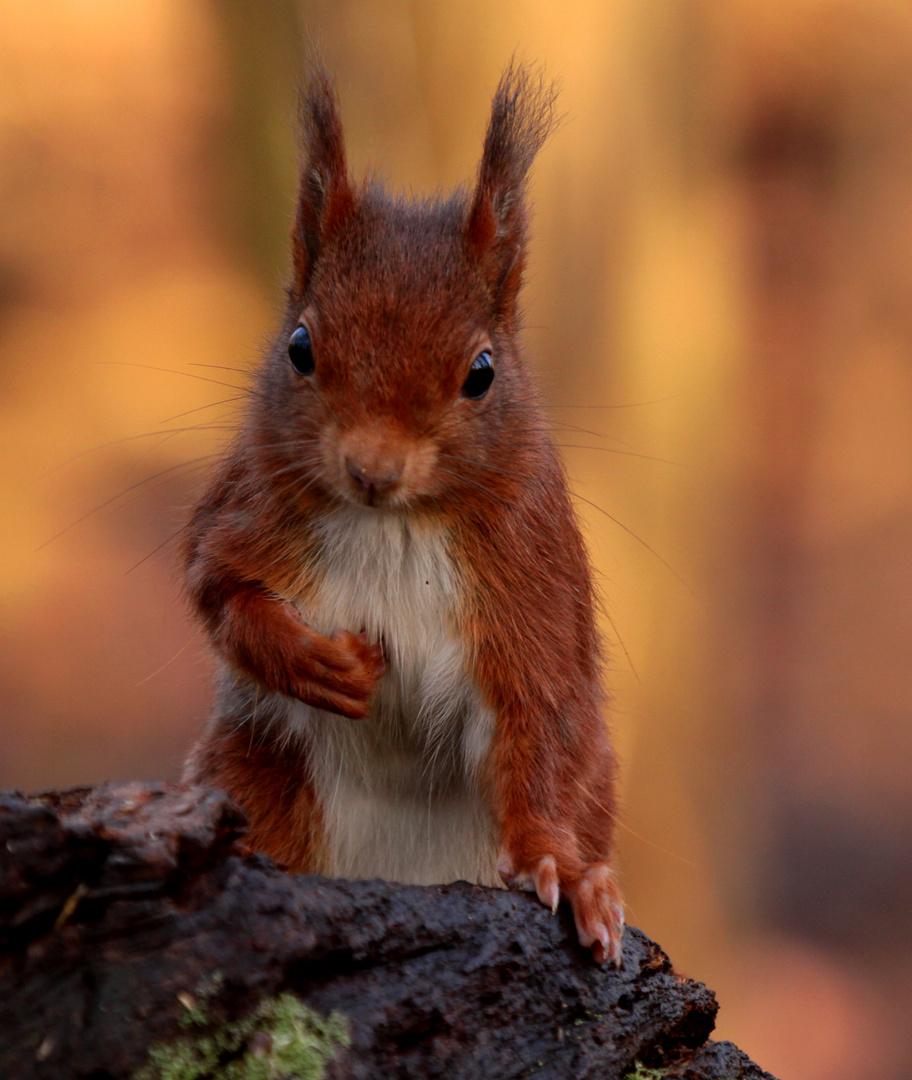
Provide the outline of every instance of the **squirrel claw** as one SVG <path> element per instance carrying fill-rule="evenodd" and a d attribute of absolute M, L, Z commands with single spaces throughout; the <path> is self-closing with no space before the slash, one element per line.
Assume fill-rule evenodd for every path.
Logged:
<path fill-rule="evenodd" d="M 559 905 L 560 891 L 556 860 L 552 855 L 544 856 L 536 863 L 524 871 L 517 872 L 511 856 L 505 852 L 500 855 L 498 863 L 498 871 L 505 884 L 509 887 L 536 893 L 539 900 L 555 914 Z"/>
<path fill-rule="evenodd" d="M 508 887 L 535 892 L 542 903 L 555 914 L 562 894 L 569 900 L 573 912 L 578 938 L 584 948 L 591 949 L 595 961 L 602 965 L 611 962 L 619 968 L 622 964 L 622 939 L 625 922 L 623 908 L 613 872 L 606 863 L 592 863 L 578 876 L 562 882 L 555 857 L 547 855 L 518 871 L 514 860 L 508 852 L 502 850 L 497 865 L 498 872 Z"/>
<path fill-rule="evenodd" d="M 502 851 L 499 856 L 497 866 L 497 871 L 505 886 L 509 887 L 515 876 L 516 871 L 514 861 L 507 851 Z"/>
<path fill-rule="evenodd" d="M 560 897 L 560 893 L 556 862 L 553 856 L 549 855 L 540 859 L 532 873 L 535 890 L 539 899 L 545 906 L 550 908 L 552 915 L 556 913 Z"/>
<path fill-rule="evenodd" d="M 622 963 L 622 940 L 624 925 L 624 913 L 612 870 L 605 863 L 594 863 L 589 866 L 573 887 L 567 890 L 571 904 L 580 944 L 585 948 L 591 948 L 597 964 L 605 964 L 610 960 L 619 968 Z"/>
<path fill-rule="evenodd" d="M 555 858 L 550 855 L 542 857 L 536 864 L 521 872 L 516 871 L 514 862 L 509 854 L 504 852 L 500 856 L 497 869 L 503 881 L 508 887 L 536 893 L 540 901 L 551 910 L 552 914 L 556 913 L 560 897 L 560 892 Z"/>

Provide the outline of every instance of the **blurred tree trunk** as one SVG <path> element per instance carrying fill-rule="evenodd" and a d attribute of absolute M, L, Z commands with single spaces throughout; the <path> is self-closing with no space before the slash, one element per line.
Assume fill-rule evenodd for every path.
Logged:
<path fill-rule="evenodd" d="M 304 30 L 311 6 L 304 0 L 272 0 L 267 4 L 252 5 L 241 0 L 212 0 L 212 9 L 223 40 L 228 96 L 225 113 L 228 118 L 222 137 L 228 182 L 223 212 L 227 218 L 227 231 L 234 236 L 244 259 L 251 265 L 271 294 L 283 283 L 289 263 L 289 232 L 292 222 L 298 170 L 294 128 L 298 91 L 305 81 L 308 41 Z"/>

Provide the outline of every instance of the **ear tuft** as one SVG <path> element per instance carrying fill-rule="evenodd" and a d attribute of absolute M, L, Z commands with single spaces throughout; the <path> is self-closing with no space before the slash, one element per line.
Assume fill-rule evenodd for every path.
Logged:
<path fill-rule="evenodd" d="M 301 97 L 299 112 L 300 141 L 303 159 L 295 224 L 293 232 L 293 255 L 296 289 L 303 293 L 322 248 L 354 206 L 354 197 L 348 176 L 343 133 L 337 97 L 331 80 L 322 65 L 316 64 L 308 84 Z"/>
<path fill-rule="evenodd" d="M 520 285 L 524 261 L 527 214 L 525 199 L 529 170 L 536 155 L 557 124 L 555 109 L 557 86 L 546 81 L 542 73 L 512 62 L 501 78 L 494 96 L 477 185 L 467 221 L 466 236 L 469 250 L 479 261 L 500 306 L 507 309 L 515 299 Z"/>

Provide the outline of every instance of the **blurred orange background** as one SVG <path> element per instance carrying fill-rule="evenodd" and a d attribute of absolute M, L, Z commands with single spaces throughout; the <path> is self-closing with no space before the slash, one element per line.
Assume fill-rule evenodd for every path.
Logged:
<path fill-rule="evenodd" d="M 291 120 L 307 44 L 316 39 L 338 79 L 353 170 L 378 169 L 396 189 L 444 189 L 474 176 L 492 88 L 514 50 L 561 80 L 565 122 L 537 161 L 527 339 L 564 453 L 604 592 L 616 737 L 624 763 L 623 873 L 631 920 L 664 945 L 679 969 L 712 985 L 722 1001 L 717 1036 L 731 1038 L 782 1080 L 905 1079 L 912 1073 L 912 723 L 912 6 L 898 0 L 502 0 L 324 0 L 246 4 L 238 0 L 0 0 L 0 595 L 0 786 L 33 789 L 123 778 L 173 778 L 207 711 L 209 658 L 182 605 L 172 540 L 236 414 L 245 378 L 279 310 L 296 176 Z"/>

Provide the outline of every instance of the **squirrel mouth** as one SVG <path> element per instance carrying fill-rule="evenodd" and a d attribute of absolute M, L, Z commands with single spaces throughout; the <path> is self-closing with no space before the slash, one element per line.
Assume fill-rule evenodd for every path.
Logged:
<path fill-rule="evenodd" d="M 348 486 L 348 497 L 358 505 L 379 509 L 392 506 L 398 501 L 397 496 L 400 487 L 396 484 L 388 484 L 379 485 L 368 483 L 356 483 Z"/>

